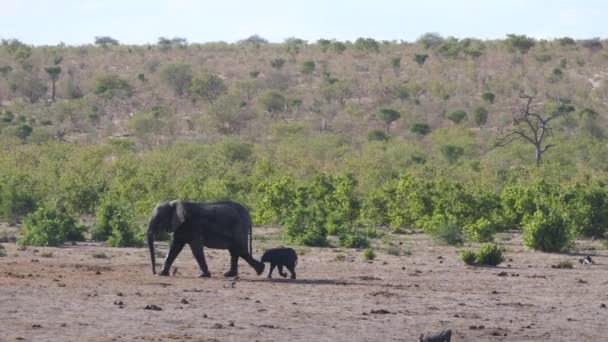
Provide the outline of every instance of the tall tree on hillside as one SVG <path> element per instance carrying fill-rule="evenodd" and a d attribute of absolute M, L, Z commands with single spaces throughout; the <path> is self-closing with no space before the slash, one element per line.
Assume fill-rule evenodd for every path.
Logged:
<path fill-rule="evenodd" d="M 189 89 L 190 93 L 195 99 L 199 98 L 205 100 L 211 104 L 220 96 L 226 92 L 227 88 L 221 77 L 215 74 L 209 73 L 204 73 L 204 74 L 192 80 Z"/>
<path fill-rule="evenodd" d="M 523 139 L 523 141 L 533 145 L 535 149 L 535 155 L 536 165 L 539 166 L 542 160 L 543 154 L 550 148 L 556 146 L 553 144 L 547 144 L 545 140 L 547 137 L 552 136 L 552 130 L 550 122 L 575 110 L 572 105 L 561 103 L 558 98 L 558 106 L 546 107 L 541 114 L 538 110 L 538 104 L 533 104 L 534 97 L 526 94 L 520 90 L 519 97 L 523 102 L 513 114 L 513 127 L 509 129 L 508 133 L 499 138 L 495 146 L 500 147 L 506 146 L 517 140 Z"/>
<path fill-rule="evenodd" d="M 62 71 L 61 67 L 60 67 L 56 65 L 54 66 L 46 67 L 45 70 L 49 76 L 50 79 L 52 84 L 52 89 L 51 102 L 55 102 L 56 87 L 56 83 Z"/>
<path fill-rule="evenodd" d="M 400 112 L 393 109 L 382 109 L 378 115 L 379 118 L 383 121 L 384 121 L 385 125 L 384 129 L 386 134 L 389 134 L 390 126 L 394 121 L 398 120 L 401 116 Z"/>

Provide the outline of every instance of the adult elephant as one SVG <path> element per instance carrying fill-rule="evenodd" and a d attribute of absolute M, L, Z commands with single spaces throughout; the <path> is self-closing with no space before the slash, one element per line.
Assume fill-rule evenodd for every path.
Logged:
<path fill-rule="evenodd" d="M 238 257 L 244 258 L 253 267 L 259 276 L 264 270 L 264 264 L 252 258 L 252 226 L 251 219 L 246 209 L 241 205 L 232 201 L 208 203 L 195 203 L 175 200 L 170 202 L 159 204 L 154 210 L 147 228 L 147 237 L 152 265 L 152 272 L 156 274 L 154 243 L 154 235 L 164 229 L 174 234 L 169 252 L 164 262 L 163 268 L 159 275 L 168 276 L 172 264 L 185 245 L 189 244 L 193 254 L 199 265 L 201 272 L 201 277 L 210 277 L 204 254 L 203 246 L 218 249 L 227 249 L 231 255 L 230 268 L 223 276 L 230 277 L 238 276 Z"/>

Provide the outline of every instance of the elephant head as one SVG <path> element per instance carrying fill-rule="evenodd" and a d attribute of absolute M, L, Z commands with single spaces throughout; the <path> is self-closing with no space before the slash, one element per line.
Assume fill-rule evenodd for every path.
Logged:
<path fill-rule="evenodd" d="M 175 200 L 170 202 L 159 204 L 152 213 L 147 229 L 147 238 L 150 254 L 152 266 L 153 274 L 156 274 L 154 239 L 155 234 L 159 233 L 163 228 L 168 231 L 175 232 L 179 226 L 183 224 L 186 218 L 184 207 L 182 202 L 178 200 Z"/>

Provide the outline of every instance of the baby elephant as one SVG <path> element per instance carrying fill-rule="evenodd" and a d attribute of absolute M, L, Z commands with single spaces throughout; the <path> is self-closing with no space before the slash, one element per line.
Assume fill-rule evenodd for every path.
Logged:
<path fill-rule="evenodd" d="M 421 334 L 419 338 L 419 342 L 450 342 L 452 333 L 451 329 L 447 329 L 434 334 Z"/>
<path fill-rule="evenodd" d="M 269 262 L 271 265 L 268 276 L 268 278 L 272 278 L 272 273 L 275 267 L 278 266 L 279 274 L 283 277 L 287 276 L 286 272 L 283 272 L 283 265 L 290 271 L 291 275 L 291 279 L 296 279 L 295 267 L 297 264 L 297 255 L 294 249 L 290 248 L 273 248 L 275 249 L 270 249 L 265 252 L 262 257 L 261 262 Z"/>

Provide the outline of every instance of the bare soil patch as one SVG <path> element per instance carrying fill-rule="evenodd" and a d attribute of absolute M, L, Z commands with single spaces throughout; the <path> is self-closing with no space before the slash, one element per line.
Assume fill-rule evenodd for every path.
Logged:
<path fill-rule="evenodd" d="M 20 252 L 12 242 L 3 243 L 8 256 L 0 258 L 0 340 L 5 341 L 387 341 L 416 341 L 421 333 L 452 329 L 452 341 L 605 341 L 604 324 L 608 315 L 608 255 L 599 242 L 586 241 L 578 245 L 591 249 L 581 254 L 592 254 L 595 265 L 578 264 L 579 254 L 549 254 L 526 251 L 517 235 L 505 243 L 507 261 L 497 267 L 471 267 L 458 260 L 458 248 L 436 245 L 423 235 L 413 234 L 390 237 L 406 245 L 410 255 L 389 255 L 379 244 L 374 262 L 363 261 L 363 250 L 299 248 L 298 279 L 269 279 L 259 276 L 241 260 L 239 279 L 224 279 L 221 274 L 228 269 L 229 254 L 221 250 L 206 250 L 212 278 L 197 278 L 196 263 L 186 248 L 177 259 L 175 277 L 152 276 L 147 249 L 111 248 L 88 242 L 56 248 L 29 247 Z M 278 230 L 271 228 L 256 228 L 255 255 L 259 259 L 263 248 L 278 246 Z M 557 269 L 550 266 L 571 259 L 574 269 Z M 40 257 L 44 253 L 52 253 L 50 257 Z M 105 258 L 94 257 L 104 252 Z M 166 252 L 166 244 L 159 247 Z"/>

